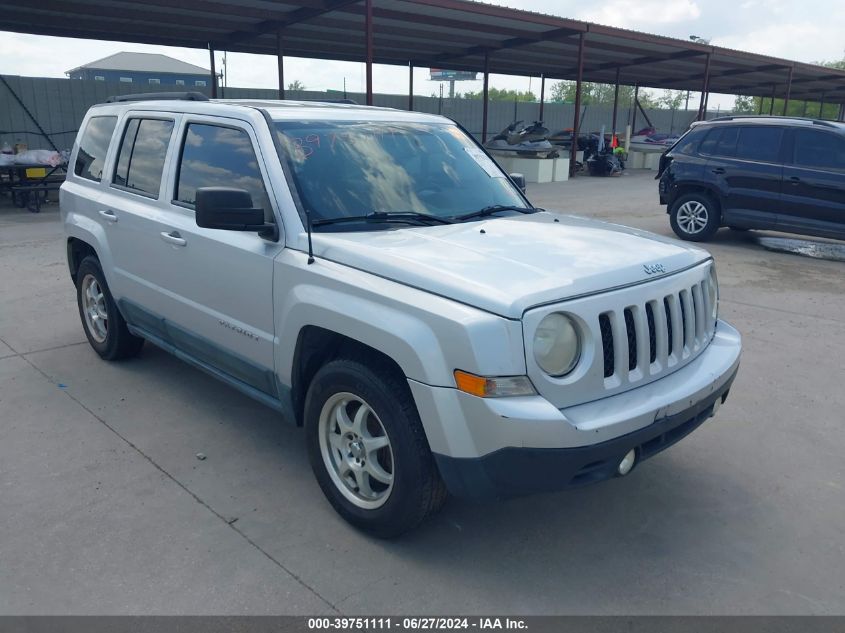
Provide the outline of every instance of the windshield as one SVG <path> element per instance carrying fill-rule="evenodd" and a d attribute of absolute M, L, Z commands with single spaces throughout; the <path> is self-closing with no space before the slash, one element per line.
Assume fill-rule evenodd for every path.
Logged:
<path fill-rule="evenodd" d="M 457 126 L 447 123 L 411 123 L 336 121 L 295 122 L 285 121 L 274 124 L 283 153 L 282 160 L 289 164 L 301 201 L 310 213 L 315 228 L 329 223 L 336 230 L 357 230 L 379 228 L 398 228 L 401 224 L 380 225 L 350 222 L 331 223 L 333 219 L 365 216 L 369 214 L 421 214 L 438 218 L 456 218 L 491 206 L 530 208 L 502 170 L 469 138 Z"/>

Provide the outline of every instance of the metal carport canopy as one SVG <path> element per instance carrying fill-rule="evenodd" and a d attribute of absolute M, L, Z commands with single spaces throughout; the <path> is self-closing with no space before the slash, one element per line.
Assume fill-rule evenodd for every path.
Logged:
<path fill-rule="evenodd" d="M 584 81 L 614 84 L 618 67 L 622 83 L 649 87 L 700 91 L 845 103 L 845 71 L 681 40 L 465 0 L 373 0 L 373 63 L 438 67 L 482 72 L 488 53 L 490 73 L 568 79 L 576 79 L 579 38 L 584 33 Z M 0 1 L 0 29 L 35 34 L 201 48 L 276 55 L 281 44 L 285 56 L 362 62 L 367 59 L 365 20 L 367 0 L 145 0 L 141 3 L 127 0 L 30 0 L 23 2 Z M 709 56 L 709 77 L 704 81 Z"/>

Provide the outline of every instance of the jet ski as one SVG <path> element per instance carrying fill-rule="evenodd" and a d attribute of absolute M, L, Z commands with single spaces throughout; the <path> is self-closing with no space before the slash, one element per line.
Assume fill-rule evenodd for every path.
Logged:
<path fill-rule="evenodd" d="M 647 153 L 661 153 L 665 151 L 675 143 L 680 138 L 679 135 L 673 135 L 662 133 L 658 133 L 652 128 L 646 128 L 631 137 L 630 142 L 629 150 Z"/>
<path fill-rule="evenodd" d="M 549 136 L 548 139 L 552 144 L 567 151 L 571 150 L 574 135 L 572 128 L 568 128 L 559 131 Z M 589 145 L 591 138 L 591 134 L 579 134 L 577 150 L 585 150 Z"/>
<path fill-rule="evenodd" d="M 516 155 L 524 157 L 549 158 L 557 156 L 557 149 L 548 140 L 549 131 L 543 125 L 542 121 L 536 121 L 531 125 L 523 127 L 523 121 L 514 121 L 485 144 L 485 148 L 489 151 L 503 155 Z"/>

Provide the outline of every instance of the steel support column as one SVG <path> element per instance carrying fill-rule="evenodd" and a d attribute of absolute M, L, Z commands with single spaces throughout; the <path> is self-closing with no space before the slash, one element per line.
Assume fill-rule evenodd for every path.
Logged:
<path fill-rule="evenodd" d="M 484 58 L 483 80 L 482 113 L 482 143 L 486 143 L 487 139 L 488 113 L 489 81 L 489 51 L 485 51 Z"/>
<path fill-rule="evenodd" d="M 278 91 L 279 99 L 284 100 L 285 96 L 284 70 L 283 47 L 283 40 L 282 31 L 281 29 L 276 33 L 276 38 L 278 77 Z"/>
<path fill-rule="evenodd" d="M 838 121 L 839 120 L 841 122 L 845 121 L 845 103 L 841 104 L 840 104 Z"/>
<path fill-rule="evenodd" d="M 760 101 L 759 102 L 758 115 L 762 115 L 763 111 L 764 99 L 765 98 L 761 96 L 759 97 Z"/>
<path fill-rule="evenodd" d="M 409 82 L 408 105 L 408 110 L 412 111 L 414 107 L 414 76 L 413 78 L 414 67 L 413 62 L 409 62 Z"/>
<path fill-rule="evenodd" d="M 578 59 L 577 64 L 576 87 L 574 115 L 573 130 L 573 137 L 571 145 L 569 170 L 570 176 L 574 175 L 578 148 L 578 140 L 581 124 L 580 115 L 584 60 L 585 40 L 585 33 L 581 32 L 579 36 Z"/>
<path fill-rule="evenodd" d="M 366 105 L 373 105 L 373 10 L 373 0 L 365 0 L 365 28 L 366 50 Z"/>
<path fill-rule="evenodd" d="M 217 98 L 217 81 L 214 52 L 215 53 L 213 46 L 209 42 L 208 47 L 210 58 L 210 72 L 211 86 L 210 88 L 211 98 Z"/>
<path fill-rule="evenodd" d="M 539 112 L 539 120 L 543 122 L 544 116 L 544 106 L 545 84 L 545 76 L 543 73 L 541 76 L 541 87 L 540 91 Z"/>
<path fill-rule="evenodd" d="M 807 100 L 803 101 L 802 117 L 806 119 L 808 106 L 809 104 Z"/>
<path fill-rule="evenodd" d="M 612 120 L 612 137 L 616 135 L 617 131 L 617 125 L 618 103 L 620 83 L 620 76 L 621 70 L 618 66 L 616 70 L 615 86 L 613 107 Z"/>
<path fill-rule="evenodd" d="M 635 88 L 633 100 L 633 110 L 631 120 L 631 133 L 636 135 L 636 123 L 638 111 L 638 101 L 639 85 L 635 83 Z"/>
<path fill-rule="evenodd" d="M 773 84 L 772 88 L 772 92 L 769 111 L 769 116 L 773 115 L 774 110 L 774 106 L 776 94 L 776 90 L 777 88 L 776 84 Z"/>
<path fill-rule="evenodd" d="M 710 73 L 711 57 L 710 53 L 707 53 L 705 57 L 705 67 L 700 102 L 697 120 L 702 120 L 706 114 L 706 99 L 709 88 L 709 77 Z"/>
<path fill-rule="evenodd" d="M 824 105 L 825 93 L 822 93 L 821 98 L 819 104 L 819 109 L 818 118 L 822 120 L 823 109 Z"/>
<path fill-rule="evenodd" d="M 794 67 L 790 66 L 789 70 L 787 83 L 786 96 L 784 102 L 783 111 L 783 115 L 786 116 L 787 114 L 787 109 L 790 101 L 792 84 L 793 75 L 794 71 Z"/>

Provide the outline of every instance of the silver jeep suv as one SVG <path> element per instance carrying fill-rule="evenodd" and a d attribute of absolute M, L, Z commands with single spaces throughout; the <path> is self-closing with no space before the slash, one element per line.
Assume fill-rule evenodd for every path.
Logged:
<path fill-rule="evenodd" d="M 149 101 L 134 96 L 90 108 L 70 157 L 73 168 L 61 190 L 61 211 L 82 323 L 91 347 L 107 361 L 135 356 L 147 340 L 273 408 L 303 428 L 313 470 L 329 502 L 348 522 L 382 537 L 394 536 L 415 526 L 442 505 L 447 494 L 479 499 L 555 490 L 628 474 L 635 465 L 681 439 L 711 416 L 727 396 L 738 367 L 741 343 L 737 331 L 718 318 L 718 289 L 713 259 L 698 248 L 632 229 L 548 213 L 535 207 L 471 136 L 450 120 L 425 114 L 341 104 L 201 100 L 190 95 Z"/>

